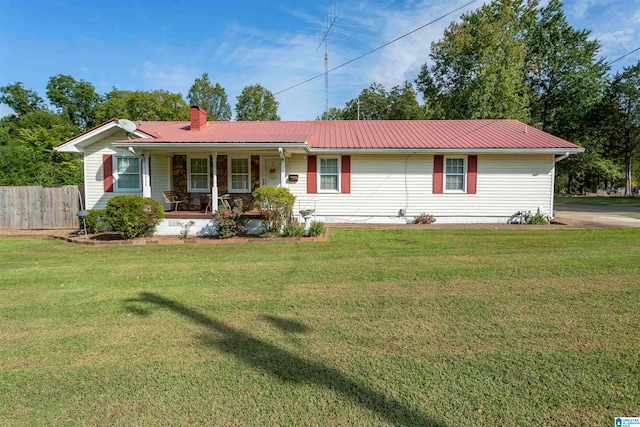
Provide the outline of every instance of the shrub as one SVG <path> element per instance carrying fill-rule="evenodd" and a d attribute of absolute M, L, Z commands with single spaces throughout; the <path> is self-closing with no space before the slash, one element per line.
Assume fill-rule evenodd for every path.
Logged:
<path fill-rule="evenodd" d="M 233 207 L 230 209 L 225 208 L 224 206 L 220 206 L 218 210 L 213 214 L 213 218 L 217 223 L 218 236 L 223 239 L 232 237 L 238 235 L 242 230 L 247 220 L 243 218 L 243 200 L 237 197 L 233 202 Z"/>
<path fill-rule="evenodd" d="M 188 221 L 181 224 L 180 237 L 183 239 L 187 239 L 188 236 L 191 228 L 195 223 L 195 221 L 191 220 Z"/>
<path fill-rule="evenodd" d="M 286 237 L 303 237 L 305 232 L 304 227 L 291 223 L 284 227 L 283 234 Z"/>
<path fill-rule="evenodd" d="M 122 195 L 111 198 L 107 203 L 105 214 L 106 219 L 112 230 L 118 232 L 126 239 L 152 235 L 157 225 L 164 217 L 164 209 L 159 203 L 152 199 L 139 196 L 129 195 Z"/>
<path fill-rule="evenodd" d="M 262 226 L 266 232 L 280 232 L 291 216 L 295 201 L 295 197 L 287 188 L 273 187 L 266 187 L 257 188 L 253 193 L 254 200 L 261 214 L 262 220 L 261 219 Z"/>
<path fill-rule="evenodd" d="M 422 213 L 413 219 L 413 224 L 431 224 L 435 222 L 436 222 L 436 220 L 434 216 L 430 214 Z"/>
<path fill-rule="evenodd" d="M 309 232 L 309 236 L 313 237 L 318 236 L 320 236 L 324 235 L 325 231 L 325 225 L 323 222 L 317 221 L 313 221 L 310 225 Z"/>
<path fill-rule="evenodd" d="M 545 225 L 549 224 L 549 222 L 543 214 L 537 213 L 536 214 L 530 215 L 527 221 L 526 220 L 526 224 L 537 225 Z"/>
<path fill-rule="evenodd" d="M 94 210 L 88 210 L 89 215 L 86 217 L 84 217 L 88 233 L 98 233 L 111 230 L 108 223 L 106 216 L 106 209 L 96 209 Z M 80 219 L 80 226 L 82 226 L 82 219 Z"/>

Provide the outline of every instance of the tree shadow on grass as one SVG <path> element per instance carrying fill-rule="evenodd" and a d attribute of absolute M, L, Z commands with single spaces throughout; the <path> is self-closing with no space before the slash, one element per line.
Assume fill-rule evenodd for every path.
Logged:
<path fill-rule="evenodd" d="M 266 321 L 279 330 L 284 333 L 306 333 L 312 329 L 303 323 L 293 320 L 271 315 L 264 315 L 259 318 Z"/>
<path fill-rule="evenodd" d="M 284 381 L 315 384 L 337 392 L 349 399 L 377 414 L 391 423 L 401 425 L 444 427 L 445 424 L 428 417 L 396 400 L 390 398 L 348 377 L 338 370 L 319 362 L 309 361 L 274 345 L 263 341 L 182 304 L 154 293 L 142 292 L 139 298 L 128 300 L 126 302 L 141 302 L 154 304 L 160 307 L 167 308 L 195 323 L 221 335 L 219 339 L 207 334 L 203 338 L 205 343 L 239 359 L 245 363 Z M 278 325 L 281 319 L 276 318 Z M 300 330 L 300 324 L 295 326 Z"/>

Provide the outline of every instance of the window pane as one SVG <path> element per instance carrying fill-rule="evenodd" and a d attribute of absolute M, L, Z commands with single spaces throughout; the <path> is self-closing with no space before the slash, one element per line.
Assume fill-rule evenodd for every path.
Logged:
<path fill-rule="evenodd" d="M 194 189 L 208 189 L 207 176 L 205 175 L 192 175 L 191 180 L 191 188 Z"/>
<path fill-rule="evenodd" d="M 135 174 L 139 173 L 139 159 L 135 158 L 127 158 L 117 157 L 117 172 L 121 174 L 124 173 L 131 173 Z"/>
<path fill-rule="evenodd" d="M 232 190 L 248 190 L 249 188 L 249 180 L 248 175 L 232 175 L 231 184 Z"/>
<path fill-rule="evenodd" d="M 334 158 L 332 159 L 320 159 L 320 173 L 323 174 L 337 174 L 338 172 L 338 159 Z"/>
<path fill-rule="evenodd" d="M 118 189 L 138 189 L 139 185 L 139 175 L 133 174 L 120 174 L 118 178 Z"/>
<path fill-rule="evenodd" d="M 464 159 L 446 159 L 446 173 L 448 174 L 452 173 L 456 174 L 460 174 L 464 173 Z"/>
<path fill-rule="evenodd" d="M 208 163 L 207 159 L 191 159 L 191 172 L 194 173 L 200 173 L 204 174 L 208 173 Z"/>
<path fill-rule="evenodd" d="M 464 190 L 464 176 L 462 175 L 447 175 L 446 178 L 446 190 Z"/>
<path fill-rule="evenodd" d="M 232 159 L 231 162 L 231 170 L 232 174 L 248 174 L 249 169 L 248 168 L 248 159 Z"/>
<path fill-rule="evenodd" d="M 338 179 L 337 175 L 321 175 L 320 180 L 321 186 L 321 190 L 338 190 Z"/>

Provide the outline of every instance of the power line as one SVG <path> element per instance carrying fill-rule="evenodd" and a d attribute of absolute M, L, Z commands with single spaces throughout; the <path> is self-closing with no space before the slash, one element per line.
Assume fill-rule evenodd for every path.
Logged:
<path fill-rule="evenodd" d="M 385 47 L 422 29 L 434 23 L 439 21 L 452 14 L 464 8 L 477 1 L 478 0 L 472 0 L 467 3 L 435 19 L 419 27 L 369 51 L 357 57 L 335 67 L 325 72 L 312 77 L 299 83 L 282 90 L 274 93 L 274 95 L 277 95 L 312 81 L 347 65 L 373 53 Z"/>
<path fill-rule="evenodd" d="M 609 62 L 609 66 L 610 65 L 626 57 L 639 50 L 640 50 L 640 47 L 637 48 L 629 52 L 622 56 L 611 62 Z"/>

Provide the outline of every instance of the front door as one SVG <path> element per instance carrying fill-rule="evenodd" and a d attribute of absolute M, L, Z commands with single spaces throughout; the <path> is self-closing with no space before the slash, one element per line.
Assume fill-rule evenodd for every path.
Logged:
<path fill-rule="evenodd" d="M 262 162 L 263 166 L 262 171 L 262 186 L 268 186 L 279 187 L 281 184 L 281 159 L 278 157 L 264 157 Z"/>

